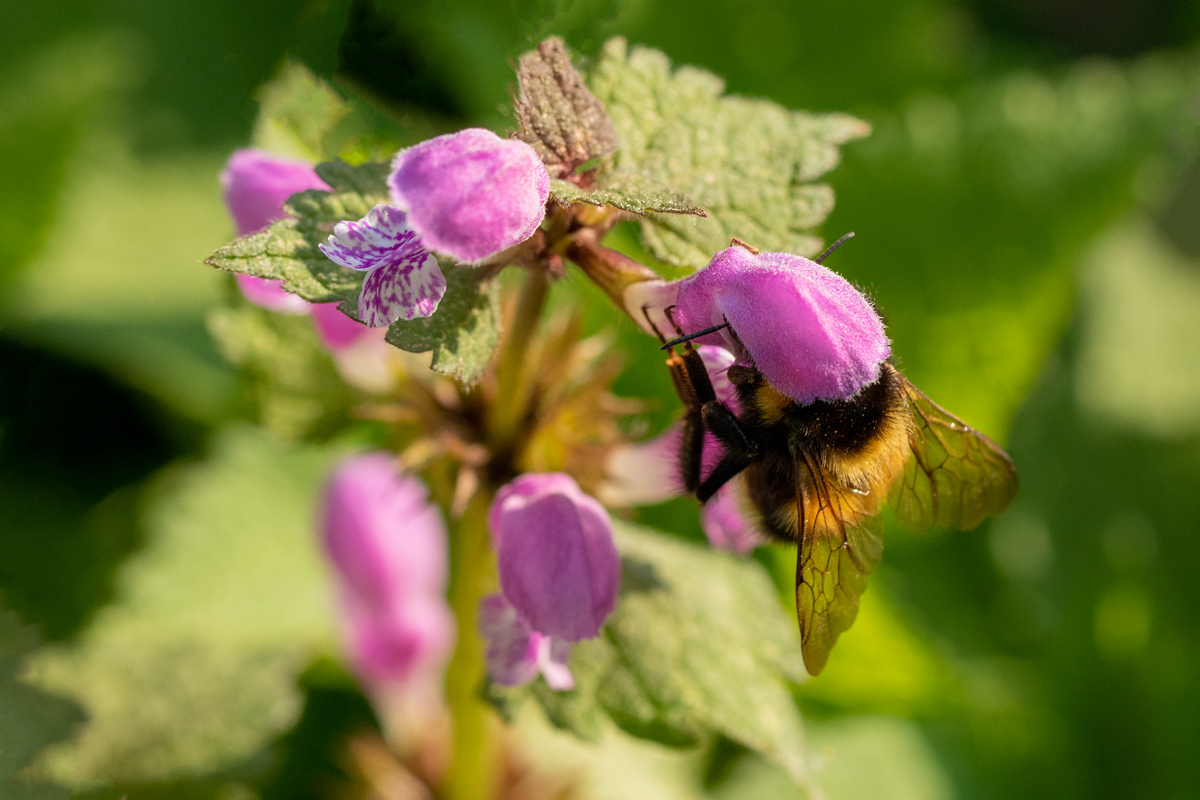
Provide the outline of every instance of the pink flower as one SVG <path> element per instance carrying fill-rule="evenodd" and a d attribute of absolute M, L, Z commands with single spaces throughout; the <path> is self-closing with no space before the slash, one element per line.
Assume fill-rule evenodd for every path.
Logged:
<path fill-rule="evenodd" d="M 329 186 L 320 179 L 311 166 L 305 163 L 282 158 L 257 149 L 242 149 L 233 153 L 220 177 L 225 203 L 234 221 L 239 236 L 255 232 L 284 217 L 283 205 L 293 194 L 310 189 L 329 190 Z M 301 298 L 285 291 L 279 281 L 238 274 L 235 278 L 243 294 L 250 302 L 276 312 L 298 314 L 307 313 L 309 304 Z"/>
<path fill-rule="evenodd" d="M 491 679 L 497 684 L 505 686 L 519 686 L 529 683 L 541 672 L 550 688 L 560 691 L 574 688 L 574 679 L 567 665 L 571 646 L 568 642 L 532 631 L 515 610 L 500 594 L 492 594 L 482 600 L 479 611 L 479 631 L 487 642 L 486 658 Z"/>
<path fill-rule="evenodd" d="M 431 139 L 397 153 L 388 183 L 394 205 L 409 213 L 410 223 L 428 248 L 464 262 L 479 261 L 528 239 L 542 222 L 549 191 L 549 175 L 533 148 L 517 139 L 502 139 L 486 129 L 473 128 Z"/>
<path fill-rule="evenodd" d="M 397 474 L 391 457 L 375 453 L 352 457 L 341 463 L 329 480 L 324 493 L 323 536 L 326 551 L 336 570 L 345 612 L 346 634 L 354 666 L 365 679 L 378 684 L 428 686 L 430 674 L 439 674 L 451 652 L 455 636 L 454 620 L 445 598 L 448 571 L 446 533 L 438 510 L 428 501 L 426 488 L 414 477 Z"/>
<path fill-rule="evenodd" d="M 729 327 L 696 340 L 726 346 L 741 363 L 755 365 L 773 386 L 799 403 L 850 398 L 878 378 L 881 364 L 891 353 L 882 322 L 870 303 L 844 278 L 809 259 L 784 253 L 752 253 L 741 247 L 731 247 L 717 254 L 706 268 L 678 282 L 678 312 L 683 329 L 690 333 L 728 321 Z"/>
<path fill-rule="evenodd" d="M 608 513 L 598 501 L 582 492 L 571 477 L 563 473 L 524 474 L 500 489 L 489 512 L 489 525 L 497 556 L 501 590 L 504 597 L 531 631 L 571 642 L 596 636 L 615 606 L 620 573 L 620 562 Z"/>

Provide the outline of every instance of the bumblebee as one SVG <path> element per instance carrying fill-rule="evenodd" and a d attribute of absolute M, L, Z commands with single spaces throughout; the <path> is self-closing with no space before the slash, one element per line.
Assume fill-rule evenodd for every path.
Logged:
<path fill-rule="evenodd" d="M 852 625 L 867 578 L 879 564 L 882 553 L 880 510 L 886 501 L 901 524 L 917 533 L 938 524 L 966 531 L 1005 509 L 1017 493 L 1018 479 L 1011 459 L 993 441 L 929 399 L 885 361 L 878 378 L 850 399 L 801 404 L 774 388 L 756 367 L 734 364 L 726 372 L 738 398 L 741 414 L 735 414 L 716 394 L 703 361 L 690 340 L 724 326 L 687 334 L 675 326 L 679 337 L 664 344 L 669 371 L 686 412 L 679 462 L 685 489 L 703 504 L 735 476 L 744 481 L 746 499 L 762 533 L 775 540 L 797 543 L 796 606 L 806 670 L 814 676 L 821 672 L 839 635 Z M 707 476 L 700 475 L 706 431 L 714 434 L 725 454 Z M 674 325 L 670 307 L 664 316 Z"/>

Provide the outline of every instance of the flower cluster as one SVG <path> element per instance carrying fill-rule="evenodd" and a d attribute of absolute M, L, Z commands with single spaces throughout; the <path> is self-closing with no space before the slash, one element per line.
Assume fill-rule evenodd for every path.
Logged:
<path fill-rule="evenodd" d="M 503 139 L 484 129 L 468 129 L 431 139 L 397 153 L 387 182 L 392 203 L 375 206 L 363 219 L 338 223 L 328 241 L 318 246 L 335 264 L 365 273 L 358 304 L 358 318 L 369 327 L 385 327 L 398 320 L 432 316 L 447 288 L 434 252 L 461 263 L 479 263 L 531 237 L 542 221 L 549 194 L 549 174 L 531 147 L 516 139 Z M 309 165 L 254 150 L 240 150 L 232 156 L 222 176 L 225 198 L 241 236 L 262 229 L 283 215 L 282 205 L 292 194 L 309 189 L 330 190 Z M 308 313 L 310 304 L 286 292 L 277 282 L 239 274 L 238 283 L 249 301 L 281 313 Z M 347 341 L 354 329 L 336 321 L 336 303 L 326 311 L 312 310 L 322 329 L 337 329 L 327 341 Z"/>
<path fill-rule="evenodd" d="M 549 175 L 534 151 L 522 141 L 502 139 L 484 129 L 469 129 L 426 141 L 396 154 L 388 182 L 392 205 L 377 205 L 360 221 L 339 223 L 321 250 L 338 265 L 366 273 L 358 305 L 359 318 L 370 327 L 387 326 L 398 320 L 432 316 L 447 287 L 434 252 L 465 263 L 477 263 L 530 237 L 542 222 L 549 193 Z"/>

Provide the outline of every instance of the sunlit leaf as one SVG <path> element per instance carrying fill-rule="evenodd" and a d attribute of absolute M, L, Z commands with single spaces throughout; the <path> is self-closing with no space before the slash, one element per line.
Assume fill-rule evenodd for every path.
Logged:
<path fill-rule="evenodd" d="M 819 115 L 789 110 L 769 101 L 723 96 L 724 84 L 717 76 L 693 67 L 672 68 L 665 54 L 639 46 L 629 51 L 623 39 L 608 41 L 588 81 L 613 121 L 621 144 L 615 160 L 616 171 L 632 174 L 682 194 L 707 211 L 707 218 L 651 215 L 644 226 L 645 243 L 656 257 L 676 265 L 702 266 L 735 236 L 761 249 L 812 255 L 820 250 L 821 239 L 812 233 L 833 208 L 833 190 L 816 181 L 839 163 L 839 145 L 867 134 L 870 128 L 862 121 L 840 114 Z"/>

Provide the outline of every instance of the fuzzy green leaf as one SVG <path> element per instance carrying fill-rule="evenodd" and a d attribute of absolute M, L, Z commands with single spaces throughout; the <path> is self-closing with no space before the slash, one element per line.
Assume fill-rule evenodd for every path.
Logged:
<path fill-rule="evenodd" d="M 293 217 L 275 223 L 265 231 L 243 237 L 217 250 L 206 262 L 223 270 L 283 281 L 286 290 L 314 303 L 357 299 L 363 276 L 361 272 L 344 268 L 331 261 L 318 249 L 318 245 L 325 242 L 337 221 L 361 219 L 374 205 L 389 202 L 385 182 L 388 166 L 371 162 L 353 167 L 341 161 L 318 165 L 318 173 L 334 188 L 333 192 L 310 190 L 293 195 L 284 206 Z"/>
<path fill-rule="evenodd" d="M 679 191 L 708 211 L 706 218 L 650 215 L 643 227 L 645 242 L 655 256 L 674 265 L 700 267 L 735 236 L 760 249 L 812 255 L 819 251 L 822 240 L 810 232 L 831 212 L 835 198 L 829 186 L 814 182 L 838 164 L 840 144 L 868 134 L 868 124 L 843 114 L 820 115 L 786 109 L 772 102 L 722 95 L 724 84 L 717 76 L 687 65 L 673 70 L 665 54 L 648 48 L 627 49 L 624 39 L 610 39 L 590 77 L 590 87 L 612 118 L 621 146 L 616 156 L 615 169 Z"/>
<path fill-rule="evenodd" d="M 447 283 L 447 289 L 433 317 L 398 321 L 389 328 L 386 339 L 390 344 L 410 352 L 433 352 L 432 369 L 470 385 L 478 381 L 487 367 L 500 336 L 499 287 L 496 281 L 487 278 L 484 270 L 465 266 L 452 267 L 444 263 L 442 267 Z"/>
<path fill-rule="evenodd" d="M 426 131 L 422 120 L 408 120 L 403 124 L 358 97 L 346 86 L 335 88 L 295 60 L 283 62 L 278 73 L 259 89 L 260 110 L 253 137 L 256 146 L 271 152 L 297 156 L 309 161 L 319 161 L 343 158 L 355 163 L 370 160 L 385 160 L 400 147 Z"/>
<path fill-rule="evenodd" d="M 75 704 L 39 690 L 17 679 L 25 659 L 36 643 L 36 636 L 28 629 L 22 627 L 15 614 L 0 608 L 0 797 L 67 798 L 67 790 L 45 784 L 31 784 L 14 776 L 46 745 L 67 738 L 84 716 Z"/>
<path fill-rule="evenodd" d="M 570 663 L 577 687 L 569 692 L 553 692 L 540 680 L 526 689 L 506 692 L 493 686 L 491 695 L 502 695 L 509 704 L 527 694 L 536 698 L 553 724 L 591 740 L 599 737 L 601 715 L 606 715 L 631 734 L 673 746 L 692 746 L 721 734 L 781 765 L 798 785 L 807 785 L 802 726 L 788 686 L 805 678 L 796 624 L 784 613 L 768 577 L 758 564 L 629 525 L 617 527 L 617 543 L 623 558 L 620 603 L 599 638 L 576 645 Z"/>
<path fill-rule="evenodd" d="M 650 212 L 685 214 L 705 216 L 704 210 L 695 205 L 686 197 L 676 192 L 655 185 L 646 179 L 638 176 L 617 172 L 603 173 L 594 188 L 586 190 L 570 182 L 555 179 L 551 181 L 550 192 L 552 197 L 563 205 L 580 202 L 598 206 L 611 206 L 643 216 Z"/>

